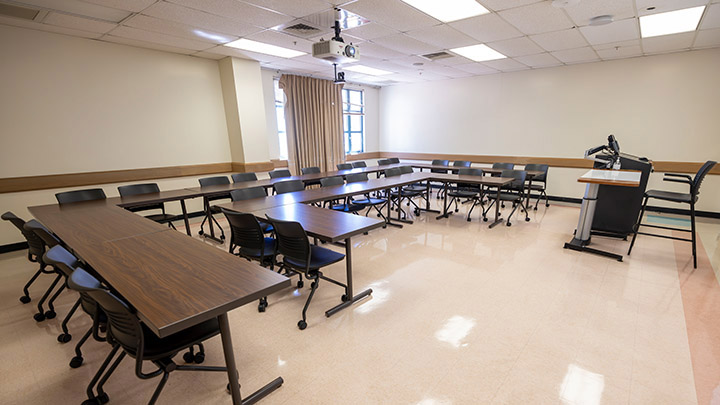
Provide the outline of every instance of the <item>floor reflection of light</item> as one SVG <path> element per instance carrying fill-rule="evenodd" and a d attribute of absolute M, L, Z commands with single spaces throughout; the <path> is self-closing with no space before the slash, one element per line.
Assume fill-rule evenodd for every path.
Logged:
<path fill-rule="evenodd" d="M 604 376 L 601 374 L 597 374 L 584 369 L 576 365 L 572 364 L 568 366 L 568 371 L 564 378 L 560 392 L 560 396 L 563 403 L 582 405 L 596 405 L 601 403 L 602 393 L 604 389 Z"/>
<path fill-rule="evenodd" d="M 466 337 L 476 324 L 475 320 L 471 318 L 467 318 L 459 315 L 455 315 L 447 320 L 444 326 L 435 333 L 435 338 L 443 342 L 446 342 L 456 347 L 466 346 L 468 344 L 461 341 Z"/>
<path fill-rule="evenodd" d="M 296 297 L 301 295 L 300 289 L 295 289 L 293 292 L 293 296 L 297 296 Z"/>
<path fill-rule="evenodd" d="M 428 398 L 424 398 L 415 405 L 451 405 L 453 401 L 446 399 Z"/>
<path fill-rule="evenodd" d="M 368 313 L 382 305 L 386 301 L 390 294 L 390 290 L 386 287 L 388 283 L 387 281 L 381 281 L 374 283 L 370 284 L 369 286 L 373 291 L 370 299 L 355 308 L 356 313 L 364 314 Z"/>
<path fill-rule="evenodd" d="M 286 361 L 282 360 L 278 355 L 278 366 L 282 366 L 286 364 Z"/>

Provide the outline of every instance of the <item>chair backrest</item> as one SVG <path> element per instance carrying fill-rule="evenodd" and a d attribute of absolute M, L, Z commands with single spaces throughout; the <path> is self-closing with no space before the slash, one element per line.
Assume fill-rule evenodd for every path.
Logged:
<path fill-rule="evenodd" d="M 68 287 L 82 294 L 85 293 L 100 306 L 107 316 L 108 320 L 108 336 L 111 336 L 113 341 L 118 343 L 126 350 L 132 353 L 137 353 L 141 348 L 143 337 L 143 332 L 138 317 L 125 302 L 109 291 L 103 288 L 99 281 L 94 277 L 83 269 L 78 266 L 68 280 Z"/>
<path fill-rule="evenodd" d="M 59 204 L 72 203 L 76 202 L 89 201 L 95 200 L 106 199 L 106 196 L 104 192 L 101 188 L 90 189 L 78 190 L 66 192 L 56 193 L 55 196 Z"/>
<path fill-rule="evenodd" d="M 159 186 L 155 183 L 147 183 L 143 184 L 136 184 L 132 185 L 120 186 L 117 188 L 119 193 L 121 197 L 136 195 L 154 193 L 160 192 Z M 146 205 L 134 207 L 125 208 L 132 212 L 143 211 L 148 210 L 159 209 L 164 210 L 164 203 L 160 203 L 156 204 Z"/>
<path fill-rule="evenodd" d="M 353 168 L 363 168 L 367 167 L 366 162 L 362 161 L 355 161 L 357 162 L 353 162 L 352 165 Z"/>
<path fill-rule="evenodd" d="M 342 176 L 334 176 L 332 177 L 328 177 L 320 179 L 321 187 L 328 187 L 332 186 L 343 185 L 344 183 Z"/>
<path fill-rule="evenodd" d="M 353 174 L 348 174 L 346 177 L 347 184 L 357 182 L 367 181 L 369 180 L 368 175 L 367 173 L 351 173 Z"/>
<path fill-rule="evenodd" d="M 59 239 L 52 234 L 49 230 L 40 223 L 33 219 L 34 220 L 27 221 L 24 225 L 24 230 L 32 233 L 38 237 L 41 241 L 43 245 L 43 252 L 47 248 L 51 248 L 61 243 L 60 242 Z"/>
<path fill-rule="evenodd" d="M 321 172 L 320 168 L 315 166 L 316 167 L 309 167 L 303 168 L 302 167 L 301 172 L 303 175 L 308 174 L 316 174 Z"/>
<path fill-rule="evenodd" d="M 261 186 L 252 187 L 243 189 L 232 190 L 230 194 L 232 201 L 239 201 L 257 198 L 267 197 L 267 194 L 265 188 Z"/>
<path fill-rule="evenodd" d="M 480 176 L 484 175 L 482 169 L 478 168 L 462 168 L 458 170 L 458 174 L 461 175 L 468 175 Z"/>
<path fill-rule="evenodd" d="M 263 229 L 254 215 L 246 213 L 231 211 L 221 208 L 227 219 L 231 229 L 231 244 L 241 248 L 254 249 L 259 249 L 261 253 L 261 258 L 264 254 L 264 236 Z"/>
<path fill-rule="evenodd" d="M 101 289 L 102 287 L 101 283 L 93 276 L 81 267 L 76 266 L 68 277 L 67 282 L 69 288 L 79 293 L 81 300 L 81 305 L 84 311 L 93 317 L 94 321 L 98 319 L 98 305 L 95 299 L 88 294 L 88 289 Z"/>
<path fill-rule="evenodd" d="M 695 176 L 693 180 L 692 193 L 694 198 L 697 199 L 699 192 L 700 187 L 705 177 L 709 172 L 718 162 L 712 161 L 707 161 L 699 170 Z"/>
<path fill-rule="evenodd" d="M 291 177 L 291 172 L 287 169 L 277 169 L 279 170 L 275 170 L 268 172 L 268 174 L 271 179 L 289 177 Z"/>
<path fill-rule="evenodd" d="M 524 168 L 525 171 L 540 171 L 544 173 L 540 175 L 532 177 L 532 181 L 545 182 L 547 178 L 547 174 L 549 169 L 549 164 L 527 164 Z"/>
<path fill-rule="evenodd" d="M 202 188 L 203 187 L 217 185 L 223 185 L 230 184 L 230 182 L 227 176 L 216 176 L 212 177 L 202 178 L 198 180 Z"/>
<path fill-rule="evenodd" d="M 309 266 L 311 254 L 310 244 L 306 232 L 300 223 L 292 221 L 282 221 L 266 216 L 274 228 L 277 242 L 277 252 L 282 255 L 304 263 Z"/>
<path fill-rule="evenodd" d="M 400 167 L 394 167 L 386 170 L 385 171 L 385 176 L 387 177 L 391 177 L 398 176 L 402 174 L 402 171 Z"/>
<path fill-rule="evenodd" d="M 60 270 L 66 277 L 70 277 L 76 267 L 80 265 L 79 259 L 61 245 L 56 245 L 47 251 L 43 256 L 44 262 Z"/>
<path fill-rule="evenodd" d="M 253 172 L 247 172 L 245 173 L 236 173 L 231 175 L 231 177 L 234 183 L 246 182 L 247 181 L 256 181 L 257 177 L 255 173 Z"/>
<path fill-rule="evenodd" d="M 455 167 L 469 167 L 471 166 L 471 162 L 467 161 L 454 161 L 452 166 Z"/>
<path fill-rule="evenodd" d="M 432 159 L 431 165 L 446 166 L 450 165 L 449 164 L 449 160 L 435 159 L 433 161 Z"/>
<path fill-rule="evenodd" d="M 34 232 L 26 230 L 24 227 L 26 223 L 24 220 L 18 217 L 12 212 L 9 211 L 2 214 L 1 218 L 12 223 L 22 233 L 28 244 L 28 257 L 35 256 L 36 259 L 41 259 L 44 252 L 44 246 L 43 242 Z"/>
<path fill-rule="evenodd" d="M 338 170 L 349 170 L 353 168 L 351 163 L 341 163 L 336 165 Z"/>
<path fill-rule="evenodd" d="M 387 159 L 392 164 L 396 164 L 400 163 L 400 162 L 399 158 L 395 157 L 392 157 Z"/>
<path fill-rule="evenodd" d="M 389 159 L 379 159 L 377 162 L 378 165 L 381 166 L 388 165 L 392 164 L 392 161 Z"/>
<path fill-rule="evenodd" d="M 514 164 L 512 163 L 493 163 L 492 168 L 494 169 L 513 170 L 514 168 Z"/>
<path fill-rule="evenodd" d="M 413 168 L 410 166 L 402 166 L 399 168 L 402 174 L 409 174 L 414 172 Z"/>
<path fill-rule="evenodd" d="M 500 177 L 509 178 L 515 179 L 508 185 L 504 188 L 516 191 L 523 192 L 525 187 L 526 173 L 524 170 L 513 170 L 503 169 Z"/>
<path fill-rule="evenodd" d="M 290 180 L 286 181 L 279 182 L 274 184 L 273 187 L 276 193 L 277 194 L 281 194 L 291 192 L 301 191 L 304 190 L 304 183 L 300 180 Z"/>

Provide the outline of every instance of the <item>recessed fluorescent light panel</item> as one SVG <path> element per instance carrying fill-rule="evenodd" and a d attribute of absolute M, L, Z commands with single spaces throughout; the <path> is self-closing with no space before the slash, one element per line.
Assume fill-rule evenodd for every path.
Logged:
<path fill-rule="evenodd" d="M 507 57 L 484 44 L 477 44 L 479 45 L 474 45 L 451 49 L 450 51 L 474 61 L 479 62 L 502 59 Z"/>
<path fill-rule="evenodd" d="M 639 17 L 642 38 L 646 38 L 672 34 L 692 31 L 696 30 L 705 8 L 705 6 L 701 6 L 691 8 L 649 15 Z"/>
<path fill-rule="evenodd" d="M 265 54 L 286 58 L 291 58 L 303 55 L 307 54 L 306 53 L 290 49 L 264 43 L 250 40 L 244 38 L 224 44 L 226 46 L 243 50 Z"/>
<path fill-rule="evenodd" d="M 402 1 L 415 8 L 443 22 L 449 22 L 468 18 L 489 13 L 487 9 L 474 0 L 402 0 Z"/>
<path fill-rule="evenodd" d="M 360 65 L 344 67 L 342 68 L 345 70 L 374 76 L 378 76 L 390 74 L 394 72 L 387 71 L 366 66 Z"/>

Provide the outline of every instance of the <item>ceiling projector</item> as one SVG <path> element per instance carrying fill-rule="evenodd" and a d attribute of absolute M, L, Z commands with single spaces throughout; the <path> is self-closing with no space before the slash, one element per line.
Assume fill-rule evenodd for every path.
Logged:
<path fill-rule="evenodd" d="M 320 40 L 320 42 L 313 44 L 312 51 L 313 57 L 331 62 L 334 64 L 358 61 L 359 57 L 358 48 L 351 43 L 346 45 L 341 35 L 340 20 L 342 17 L 342 10 L 336 8 L 335 10 L 334 37 L 328 41 Z"/>

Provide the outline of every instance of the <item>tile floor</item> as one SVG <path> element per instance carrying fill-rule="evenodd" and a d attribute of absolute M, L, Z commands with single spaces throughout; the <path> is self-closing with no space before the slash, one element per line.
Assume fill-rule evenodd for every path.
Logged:
<path fill-rule="evenodd" d="M 469 224 L 460 213 L 436 222 L 434 215 L 421 215 L 414 224 L 400 229 L 380 229 L 354 239 L 355 288 L 373 287 L 372 297 L 328 319 L 323 311 L 340 302 L 341 289 L 322 282 L 309 310 L 308 328 L 302 332 L 295 326 L 309 288 L 281 292 L 269 297 L 267 313 L 258 313 L 255 305 L 248 305 L 229 313 L 243 393 L 248 394 L 279 375 L 286 380 L 283 386 L 260 403 L 269 404 L 690 404 L 720 401 L 720 356 L 718 310 L 720 288 L 715 277 L 720 264 L 720 221 L 703 220 L 698 231 L 703 245 L 699 269 L 693 271 L 689 244 L 640 236 L 632 255 L 621 262 L 562 249 L 577 223 L 578 207 L 555 204 L 531 213 L 532 221 L 515 220 L 512 227 L 501 226 L 491 229 L 477 217 Z M 0 403 L 35 404 L 81 403 L 86 385 L 110 347 L 90 340 L 84 347 L 85 364 L 76 370 L 68 367 L 75 343 L 91 321 L 79 314 L 70 323 L 73 342 L 62 345 L 56 341 L 62 318 L 75 300 L 75 293 L 66 293 L 57 301 L 58 318 L 38 323 L 31 319 L 35 306 L 18 302 L 21 287 L 35 269 L 22 252 L 0 254 Z M 217 373 L 174 372 L 158 402 L 166 404 L 229 404 L 225 376 Z M 112 404 L 140 404 L 148 401 L 158 380 L 139 380 L 134 375 L 132 361 L 126 359 L 106 385 Z M 218 336 L 206 343 L 206 365 L 222 365 L 221 341 Z M 598 247 L 624 254 L 629 242 L 595 238 Z M 51 277 L 45 276 L 30 289 L 34 299 L 39 298 Z M 344 280 L 344 262 L 331 266 L 326 274 Z"/>

